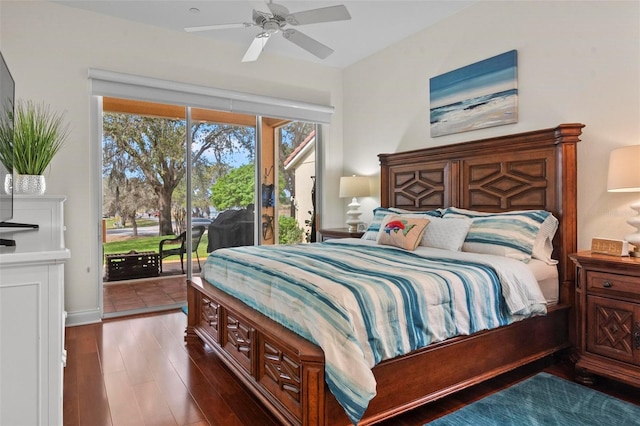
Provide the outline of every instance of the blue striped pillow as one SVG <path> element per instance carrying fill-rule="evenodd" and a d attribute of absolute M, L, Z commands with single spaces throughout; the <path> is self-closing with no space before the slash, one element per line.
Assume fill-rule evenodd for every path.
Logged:
<path fill-rule="evenodd" d="M 533 255 L 541 229 L 549 227 L 548 223 L 555 223 L 554 232 L 557 227 L 557 221 L 550 212 L 542 210 L 519 211 L 499 213 L 483 213 L 451 207 L 445 210 L 443 217 L 447 218 L 458 217 L 472 217 L 473 222 L 463 244 L 462 251 L 499 255 L 517 259 L 528 263 Z M 552 263 L 549 253 L 545 262 Z"/>
<path fill-rule="evenodd" d="M 365 240 L 371 240 L 376 241 L 380 227 L 385 217 L 390 214 L 401 214 L 405 213 L 409 214 L 423 214 L 432 217 L 441 217 L 441 210 L 417 211 L 410 211 L 408 210 L 390 207 L 390 208 L 379 207 L 373 210 L 374 216 L 367 229 L 361 238 Z"/>

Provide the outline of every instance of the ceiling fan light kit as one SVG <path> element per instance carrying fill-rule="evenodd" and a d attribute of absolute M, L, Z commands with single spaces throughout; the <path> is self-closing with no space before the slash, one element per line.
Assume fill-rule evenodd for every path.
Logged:
<path fill-rule="evenodd" d="M 299 31 L 284 27 L 288 25 L 296 26 L 352 19 L 345 5 L 332 6 L 298 12 L 290 14 L 287 8 L 281 5 L 269 2 L 265 5 L 269 8 L 270 13 L 255 9 L 252 14 L 253 23 L 235 23 L 188 27 L 184 30 L 188 32 L 194 32 L 233 28 L 260 27 L 263 31 L 256 35 L 243 57 L 242 62 L 249 62 L 257 60 L 266 45 L 272 34 L 280 32 L 284 38 L 321 59 L 325 59 L 333 53 L 332 49 L 316 40 Z"/>

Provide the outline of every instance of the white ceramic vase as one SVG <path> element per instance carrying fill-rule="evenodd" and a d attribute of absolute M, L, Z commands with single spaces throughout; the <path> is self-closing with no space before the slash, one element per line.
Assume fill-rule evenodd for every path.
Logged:
<path fill-rule="evenodd" d="M 25 175 L 17 174 L 13 183 L 13 193 L 23 195 L 43 195 L 46 190 L 46 183 L 44 175 Z M 5 179 L 5 192 L 7 189 L 7 182 Z M 7 178 L 11 178 L 11 176 L 7 174 Z"/>
<path fill-rule="evenodd" d="M 12 175 L 9 173 L 5 175 L 4 184 L 4 190 L 7 195 L 11 195 L 12 193 Z"/>

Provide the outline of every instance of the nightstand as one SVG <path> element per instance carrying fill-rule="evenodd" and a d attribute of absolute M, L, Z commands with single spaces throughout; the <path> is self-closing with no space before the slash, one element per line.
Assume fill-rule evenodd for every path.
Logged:
<path fill-rule="evenodd" d="M 569 256 L 577 266 L 576 291 L 576 342 L 578 357 L 576 364 L 576 380 L 585 384 L 592 384 L 594 379 L 593 374 L 600 375 L 636 386 L 640 386 L 640 258 L 608 256 L 584 251 Z"/>
<path fill-rule="evenodd" d="M 338 238 L 361 238 L 364 232 L 349 232 L 348 228 L 329 228 L 325 229 L 320 229 L 320 231 L 322 238 L 321 240 L 324 241 L 331 239 Z"/>

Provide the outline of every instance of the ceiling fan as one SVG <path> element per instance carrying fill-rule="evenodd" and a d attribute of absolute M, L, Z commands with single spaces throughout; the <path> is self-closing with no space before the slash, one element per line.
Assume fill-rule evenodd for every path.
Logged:
<path fill-rule="evenodd" d="M 327 58 L 334 50 L 316 40 L 292 28 L 284 28 L 288 25 L 297 26 L 318 23 L 338 21 L 351 19 L 349 12 L 344 5 L 333 6 L 290 13 L 286 7 L 274 3 L 270 0 L 267 4 L 268 12 L 261 10 L 262 2 L 253 12 L 252 16 L 253 22 L 223 24 L 188 27 L 183 29 L 188 32 L 193 32 L 246 27 L 259 27 L 263 30 L 253 39 L 241 62 L 248 62 L 257 60 L 266 44 L 273 34 L 281 32 L 284 38 L 322 59 Z"/>

